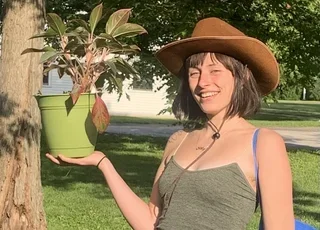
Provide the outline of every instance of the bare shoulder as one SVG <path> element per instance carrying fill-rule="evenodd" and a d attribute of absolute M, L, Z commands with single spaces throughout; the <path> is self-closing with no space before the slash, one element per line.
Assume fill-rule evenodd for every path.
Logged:
<path fill-rule="evenodd" d="M 186 135 L 187 135 L 187 131 L 183 130 L 178 130 L 170 136 L 167 142 L 163 157 L 163 158 L 167 158 L 178 146 Z"/>
<path fill-rule="evenodd" d="M 285 144 L 283 139 L 281 135 L 275 131 L 270 129 L 265 128 L 261 128 L 259 132 L 259 145 L 265 146 L 265 147 L 270 144 L 271 144 L 270 148 L 271 146 L 278 147 L 283 147 Z"/>
<path fill-rule="evenodd" d="M 257 152 L 258 158 L 263 159 L 264 162 L 269 162 L 273 160 L 283 160 L 287 159 L 287 153 L 285 144 L 284 140 L 281 135 L 271 129 L 261 128 L 259 134 L 257 148 Z"/>
<path fill-rule="evenodd" d="M 179 130 L 177 131 L 170 136 L 168 140 L 168 144 L 173 144 L 180 140 L 184 139 L 182 138 L 188 133 L 184 130 Z"/>

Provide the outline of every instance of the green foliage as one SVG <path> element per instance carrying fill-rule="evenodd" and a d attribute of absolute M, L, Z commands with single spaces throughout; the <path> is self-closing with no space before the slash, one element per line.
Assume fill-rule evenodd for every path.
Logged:
<path fill-rule="evenodd" d="M 302 97 L 302 93 L 303 89 L 302 86 L 296 86 L 280 85 L 275 93 L 274 92 L 275 97 L 279 100 L 300 100 Z"/>
<path fill-rule="evenodd" d="M 158 62 L 154 57 L 155 50 L 167 43 L 190 35 L 195 24 L 199 20 L 206 17 L 219 17 L 233 24 L 247 34 L 266 42 L 275 54 L 281 66 L 281 80 L 279 88 L 282 92 L 280 93 L 276 91 L 267 98 L 276 99 L 283 98 L 283 94 L 294 98 L 291 91 L 291 87 L 304 88 L 312 88 L 316 78 L 319 77 L 320 56 L 318 52 L 320 47 L 320 0 L 291 0 L 290 2 L 282 0 L 242 0 L 236 1 L 210 0 L 187 0 L 183 1 L 177 0 L 103 0 L 106 14 L 101 17 L 107 17 L 114 10 L 120 8 L 131 8 L 134 16 L 133 21 L 144 26 L 149 32 L 148 36 L 127 39 L 137 41 L 142 51 L 141 60 L 134 65 L 140 69 L 140 75 L 152 80 L 155 76 L 167 81 L 168 88 L 168 103 L 170 104 L 173 97 L 175 96 L 179 81 L 168 73 Z M 89 0 L 83 3 L 75 0 L 64 1 L 60 0 L 48 0 L 47 9 L 52 9 L 60 14 L 63 19 L 70 19 L 79 16 L 88 21 L 89 13 L 78 15 L 77 12 L 89 12 L 90 6 L 96 4 L 98 0 Z M 98 30 L 102 31 L 105 29 L 98 26 Z"/>
<path fill-rule="evenodd" d="M 149 36 L 141 38 L 139 41 L 143 53 L 141 57 L 141 61 L 136 64 L 142 72 L 143 76 L 152 77 L 156 76 L 167 81 L 168 89 L 168 101 L 170 105 L 172 100 L 176 93 L 179 82 L 160 66 L 153 56 L 154 52 L 157 48 L 177 39 L 188 37 L 191 33 L 196 22 L 202 18 L 214 16 L 219 17 L 229 22 L 247 34 L 261 40 L 267 44 L 275 54 L 281 69 L 281 77 L 279 89 L 282 93 L 275 92 L 267 98 L 281 99 L 288 95 L 290 99 L 297 98 L 299 91 L 304 87 L 309 88 L 314 84 L 315 78 L 319 76 L 318 66 L 320 66 L 320 56 L 317 51 L 320 47 L 320 35 L 318 32 L 320 28 L 320 5 L 318 0 L 296 0 L 290 1 L 290 5 L 285 1 L 272 0 L 232 1 L 189 1 L 161 1 L 157 4 L 153 2 L 138 1 L 135 8 L 131 1 L 126 1 L 122 4 L 132 7 L 137 16 L 134 18 L 140 23 L 142 23 L 149 32 Z M 296 91 L 296 95 L 291 91 Z"/>
<path fill-rule="evenodd" d="M 32 37 L 32 39 L 41 37 L 48 38 L 55 38 L 58 44 L 54 43 L 50 43 L 42 49 L 38 49 L 30 48 L 23 51 L 22 54 L 33 52 L 43 52 L 41 59 L 42 63 L 48 63 L 48 67 L 43 72 L 47 72 L 53 69 L 57 69 L 60 78 L 65 74 L 70 76 L 73 83 L 73 87 L 70 94 L 74 105 L 82 93 L 89 92 L 97 92 L 97 87 L 96 82 L 100 79 L 106 80 L 108 84 L 107 89 L 110 91 L 115 90 L 122 94 L 122 83 L 125 79 L 129 79 L 137 75 L 137 71 L 129 65 L 122 55 L 129 55 L 137 53 L 141 49 L 137 46 L 124 43 L 120 39 L 131 37 L 145 33 L 147 32 L 142 26 L 132 23 L 128 23 L 129 16 L 131 11 L 130 9 L 122 9 L 112 13 L 105 25 L 105 31 L 102 33 L 95 29 L 102 18 L 103 5 L 99 3 L 91 12 L 88 22 L 80 18 L 65 21 L 55 13 L 48 13 L 47 16 L 48 29 L 45 31 Z M 105 104 L 100 102 L 98 93 L 97 99 L 93 107 L 93 121 L 100 132 L 104 132 L 109 120 L 109 115 Z"/>
<path fill-rule="evenodd" d="M 307 99 L 309 100 L 313 100 L 320 101 L 320 78 L 318 78 L 312 88 L 311 86 L 310 88 L 307 92 Z"/>

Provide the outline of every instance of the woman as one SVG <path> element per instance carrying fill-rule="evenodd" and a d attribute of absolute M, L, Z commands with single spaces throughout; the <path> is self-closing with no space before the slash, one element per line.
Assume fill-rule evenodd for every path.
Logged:
<path fill-rule="evenodd" d="M 149 203 L 147 204 L 133 193 L 116 171 L 111 163 L 102 152 L 96 151 L 86 158 L 72 159 L 61 156 L 57 159 L 47 155 L 56 164 L 63 162 L 80 165 L 98 165 L 121 211 L 133 229 L 219 229 L 234 230 L 245 229 L 256 208 L 257 198 L 257 178 L 259 178 L 259 192 L 261 196 L 264 228 L 268 230 L 279 229 L 294 229 L 294 220 L 292 198 L 292 183 L 290 167 L 283 139 L 276 133 L 267 129 L 257 129 L 243 118 L 255 113 L 259 108 L 261 95 L 266 95 L 276 88 L 279 81 L 279 71 L 277 62 L 267 47 L 258 40 L 247 36 L 229 24 L 217 18 L 208 18 L 198 22 L 191 37 L 168 44 L 157 52 L 156 57 L 172 74 L 180 78 L 181 86 L 172 108 L 177 117 L 202 122 L 203 126 L 189 131 L 181 130 L 171 136 L 164 151 L 163 158 L 156 175 Z"/>

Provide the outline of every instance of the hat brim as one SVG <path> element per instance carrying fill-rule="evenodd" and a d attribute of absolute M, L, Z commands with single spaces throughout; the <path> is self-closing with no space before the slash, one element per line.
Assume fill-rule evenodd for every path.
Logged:
<path fill-rule="evenodd" d="M 235 58 L 248 66 L 252 72 L 263 95 L 267 95 L 276 88 L 279 82 L 279 78 L 280 76 L 278 64 L 274 56 L 266 45 L 258 40 L 247 36 L 206 36 L 204 37 L 197 37 L 180 40 L 170 43 L 162 48 L 155 54 L 157 59 L 163 64 L 165 68 L 175 76 L 179 76 L 179 73 L 184 64 L 184 61 L 190 56 L 197 53 L 206 52 L 211 52 L 224 54 Z"/>

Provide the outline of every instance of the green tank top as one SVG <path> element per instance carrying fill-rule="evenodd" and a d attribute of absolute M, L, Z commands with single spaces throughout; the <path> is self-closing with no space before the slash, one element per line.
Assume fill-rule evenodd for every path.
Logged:
<path fill-rule="evenodd" d="M 161 230 L 186 230 L 190 229 L 195 230 L 241 230 L 245 229 L 254 213 L 256 205 L 256 194 L 250 185 L 241 169 L 237 163 L 233 163 L 223 166 L 209 169 L 193 171 L 186 170 L 175 185 L 171 186 L 173 182 L 179 175 L 184 170 L 175 160 L 173 155 L 168 162 L 164 171 L 159 179 L 159 193 L 162 198 L 162 213 L 158 220 L 156 229 Z M 165 196 L 172 192 L 172 196 Z"/>

